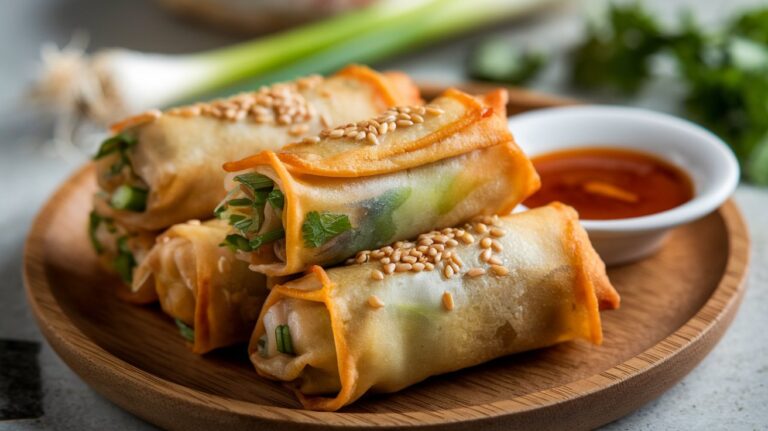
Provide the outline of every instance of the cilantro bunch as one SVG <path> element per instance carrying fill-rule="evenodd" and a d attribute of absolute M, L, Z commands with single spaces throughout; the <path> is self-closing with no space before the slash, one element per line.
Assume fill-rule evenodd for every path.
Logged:
<path fill-rule="evenodd" d="M 652 65 L 656 56 L 666 56 L 675 62 L 678 75 L 686 89 L 684 105 L 689 116 L 717 134 L 729 144 L 740 161 L 746 178 L 758 184 L 768 185 L 768 9 L 750 10 L 736 17 L 719 30 L 707 31 L 689 15 L 685 16 L 678 29 L 666 30 L 636 2 L 622 5 L 613 4 L 609 9 L 607 22 L 602 25 L 591 25 L 586 40 L 573 52 L 571 81 L 579 87 L 609 89 L 628 94 L 636 92 L 654 75 Z"/>

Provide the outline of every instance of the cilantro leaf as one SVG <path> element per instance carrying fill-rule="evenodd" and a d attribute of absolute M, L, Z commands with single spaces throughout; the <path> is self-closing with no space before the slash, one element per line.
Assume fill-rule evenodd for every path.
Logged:
<path fill-rule="evenodd" d="M 284 205 L 284 196 L 282 192 L 278 189 L 274 188 L 268 195 L 266 199 L 269 204 L 276 209 L 283 209 Z"/>
<path fill-rule="evenodd" d="M 306 246 L 310 248 L 315 248 L 324 244 L 336 236 L 353 228 L 347 215 L 313 211 L 306 214 L 304 222 L 302 226 L 302 235 Z"/>

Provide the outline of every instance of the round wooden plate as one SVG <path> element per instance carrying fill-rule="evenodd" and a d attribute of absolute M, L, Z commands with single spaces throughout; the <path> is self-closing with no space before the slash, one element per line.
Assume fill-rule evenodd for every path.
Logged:
<path fill-rule="evenodd" d="M 28 299 L 44 335 L 63 360 L 98 392 L 129 411 L 161 427 L 172 429 L 277 429 L 342 428 L 348 429 L 433 427 L 439 429 L 588 429 L 615 420 L 660 395 L 686 374 L 713 348 L 733 319 L 743 294 L 749 251 L 748 234 L 737 207 L 730 201 L 708 217 L 673 231 L 662 251 L 647 260 L 609 270 L 609 276 L 622 295 L 622 309 L 603 313 L 604 344 L 600 347 L 578 342 L 502 358 L 483 365 L 428 380 L 395 394 L 368 396 L 337 413 L 304 411 L 285 387 L 258 377 L 248 362 L 243 345 L 200 357 L 188 351 L 174 324 L 156 307 L 140 307 L 120 302 L 114 295 L 116 280 L 101 271 L 84 231 L 95 188 L 93 166 L 87 165 L 65 182 L 40 212 L 29 235 L 25 251 L 24 273 Z"/>

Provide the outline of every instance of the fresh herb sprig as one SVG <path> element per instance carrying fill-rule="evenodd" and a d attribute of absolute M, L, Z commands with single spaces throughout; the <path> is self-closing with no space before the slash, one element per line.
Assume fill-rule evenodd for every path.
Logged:
<path fill-rule="evenodd" d="M 305 220 L 302 226 L 302 235 L 306 246 L 310 248 L 315 248 L 324 244 L 333 238 L 353 228 L 347 215 L 322 212 L 312 211 L 306 214 Z"/>
<path fill-rule="evenodd" d="M 133 174 L 132 165 L 128 153 L 130 149 L 136 145 L 138 141 L 135 137 L 121 133 L 110 137 L 102 142 L 93 159 L 98 160 L 111 154 L 118 153 L 118 158 L 110 167 L 110 175 L 119 175 L 127 166 Z"/>
<path fill-rule="evenodd" d="M 113 261 L 113 268 L 124 283 L 128 285 L 132 284 L 133 274 L 133 269 L 136 267 L 137 263 L 128 245 L 129 238 L 126 236 L 122 236 L 117 239 L 117 247 L 118 251 Z"/>
<path fill-rule="evenodd" d="M 656 56 L 670 57 L 677 66 L 678 76 L 686 85 L 684 106 L 689 116 L 713 131 L 729 144 L 740 161 L 747 178 L 759 184 L 768 185 L 768 106 L 765 102 L 768 98 L 768 9 L 755 9 L 736 17 L 718 31 L 707 31 L 693 20 L 690 14 L 685 16 L 681 26 L 675 30 L 663 30 L 661 25 L 638 4 L 614 4 L 610 8 L 606 25 L 592 25 L 584 43 L 575 50 L 573 58 L 572 81 L 579 86 L 591 88 L 611 88 L 626 93 L 637 92 L 653 75 L 651 66 Z"/>

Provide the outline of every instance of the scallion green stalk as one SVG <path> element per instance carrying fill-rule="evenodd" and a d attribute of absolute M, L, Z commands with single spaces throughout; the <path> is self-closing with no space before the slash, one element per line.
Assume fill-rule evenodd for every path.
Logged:
<path fill-rule="evenodd" d="M 145 211 L 146 206 L 146 202 L 148 195 L 148 191 L 140 188 L 127 185 L 120 185 L 113 193 L 110 200 L 110 205 L 115 209 L 139 212 Z"/>
<path fill-rule="evenodd" d="M 299 75 L 332 71 L 352 62 L 372 62 L 481 26 L 520 15 L 557 0 L 382 0 L 371 6 L 322 21 L 229 47 L 190 55 L 173 55 L 151 54 L 119 49 L 98 52 L 89 59 L 79 50 L 44 51 L 43 59 L 47 69 L 39 83 L 36 94 L 41 101 L 68 113 L 82 108 L 82 112 L 102 122 L 109 121 L 153 107 L 160 107 L 198 97 L 248 79 L 259 78 L 250 85 L 292 78 Z M 100 88 L 109 88 L 111 92 L 101 92 Z M 66 69 L 77 73 L 62 73 Z"/>

